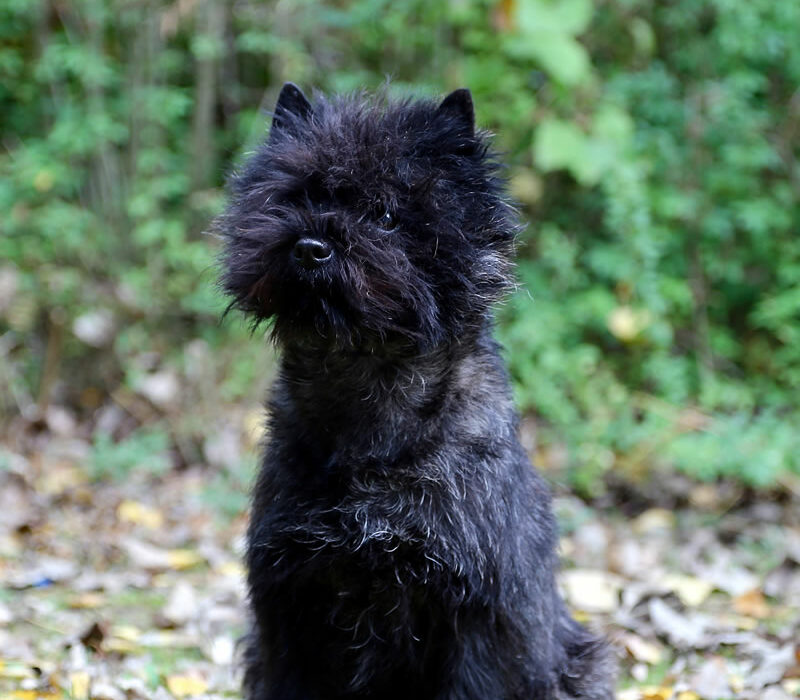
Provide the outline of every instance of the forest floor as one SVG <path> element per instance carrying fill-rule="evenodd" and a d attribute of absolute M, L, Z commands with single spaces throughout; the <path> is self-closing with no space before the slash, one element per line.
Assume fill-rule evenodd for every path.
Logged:
<path fill-rule="evenodd" d="M 47 429 L 0 450 L 0 699 L 159 700 L 240 696 L 236 641 L 245 630 L 242 546 L 246 522 L 245 478 L 223 478 L 213 468 L 196 466 L 153 473 L 148 469 L 129 469 L 122 479 L 85 468 L 93 447 L 65 431 Z M 608 497 L 608 506 L 592 507 L 565 493 L 556 493 L 555 506 L 562 529 L 563 591 L 576 616 L 608 636 L 620 660 L 620 700 L 659 699 L 791 698 L 800 696 L 800 502 L 796 494 L 755 498 L 728 486 L 698 485 L 679 480 L 659 486 L 657 499 Z"/>

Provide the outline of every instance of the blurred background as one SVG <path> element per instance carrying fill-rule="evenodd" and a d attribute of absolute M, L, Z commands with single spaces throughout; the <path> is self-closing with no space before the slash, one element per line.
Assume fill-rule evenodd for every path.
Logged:
<path fill-rule="evenodd" d="M 166 678 L 175 697 L 230 688 L 204 670 L 175 676 L 174 635 L 162 657 L 140 639 L 146 627 L 178 635 L 209 609 L 197 645 L 216 669 L 230 658 L 229 630 L 241 624 L 236 561 L 266 391 L 277 361 L 266 341 L 233 315 L 221 320 L 225 303 L 215 288 L 217 240 L 204 233 L 224 202 L 224 178 L 266 133 L 270 109 L 284 80 L 327 92 L 389 87 L 398 94 L 438 95 L 462 86 L 472 89 L 479 123 L 497 134 L 512 193 L 529 225 L 519 245 L 519 291 L 498 311 L 498 335 L 506 349 L 526 446 L 557 490 L 568 565 L 618 573 L 618 580 L 576 579 L 577 607 L 610 615 L 614 625 L 628 582 L 647 566 L 644 554 L 693 547 L 675 568 L 725 605 L 747 595 L 736 614 L 790 635 L 776 620 L 799 609 L 800 587 L 768 576 L 796 573 L 800 557 L 800 235 L 800 3 L 774 0 L 338 0 L 236 0 L 0 0 L 0 556 L 6 587 L 0 595 L 0 618 L 13 626 L 0 640 L 10 658 L 27 660 L 10 677 L 28 692 L 119 698 L 152 692 Z M 649 609 L 650 638 L 621 644 L 640 680 L 677 687 L 675 619 Z M 762 650 L 729 654 L 751 667 L 720 672 L 721 656 L 701 655 L 694 666 L 708 678 L 750 678 L 769 656 Z M 731 569 L 699 570 L 700 563 L 730 544 L 748 555 L 733 567 L 750 578 L 733 589 Z M 129 688 L 92 671 L 97 651 L 134 665 Z M 59 634 L 35 634 L 31 619 L 63 613 Z M 731 679 L 701 697 L 750 697 Z M 785 662 L 770 683 L 792 681 L 792 652 L 776 642 Z M 716 647 L 689 635 L 685 652 Z M 661 547 L 625 539 L 664 534 Z M 688 535 L 702 526 L 714 532 L 700 545 Z M 610 599 L 580 601 L 602 584 Z M 45 684 L 41 668 L 71 673 Z M 25 590 L 27 614 L 8 601 Z"/>

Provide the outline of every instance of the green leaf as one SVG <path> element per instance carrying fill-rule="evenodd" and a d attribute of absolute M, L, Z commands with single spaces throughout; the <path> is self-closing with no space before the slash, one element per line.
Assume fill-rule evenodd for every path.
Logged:
<path fill-rule="evenodd" d="M 576 40 L 566 35 L 543 32 L 536 32 L 523 36 L 510 37 L 505 44 L 507 53 L 516 58 L 532 59 L 556 81 L 568 86 L 574 86 L 591 77 L 591 63 L 585 48 Z"/>
<path fill-rule="evenodd" d="M 586 30 L 591 20 L 593 12 L 593 3 L 589 0 L 518 0 L 514 6 L 514 13 L 515 23 L 521 33 L 527 35 L 537 35 L 541 33 L 570 35 L 574 36 Z"/>
<path fill-rule="evenodd" d="M 542 122 L 537 129 L 534 142 L 534 159 L 537 165 L 545 172 L 562 168 L 570 169 L 585 156 L 587 140 L 586 136 L 574 123 L 556 119 L 549 119 Z"/>

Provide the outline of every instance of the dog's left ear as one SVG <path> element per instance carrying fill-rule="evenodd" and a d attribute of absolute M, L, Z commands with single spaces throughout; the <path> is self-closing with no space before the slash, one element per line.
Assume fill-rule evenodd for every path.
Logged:
<path fill-rule="evenodd" d="M 468 131 L 470 135 L 474 135 L 475 125 L 475 121 L 473 101 L 470 91 L 465 88 L 461 88 L 454 91 L 447 96 L 438 107 L 436 114 L 447 118 Z"/>
<path fill-rule="evenodd" d="M 297 85 L 287 81 L 282 88 L 275 106 L 270 134 L 270 138 L 273 139 L 290 124 L 297 119 L 308 120 L 313 112 L 311 104 Z"/>

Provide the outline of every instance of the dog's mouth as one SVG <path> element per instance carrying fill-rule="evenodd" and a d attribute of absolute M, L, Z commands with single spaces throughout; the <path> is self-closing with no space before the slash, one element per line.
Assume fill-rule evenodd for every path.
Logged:
<path fill-rule="evenodd" d="M 314 248 L 311 252 L 292 250 L 287 267 L 279 280 L 273 280 L 274 293 L 270 295 L 270 314 L 273 319 L 273 339 L 280 344 L 322 345 L 350 350 L 360 350 L 384 346 L 402 348 L 416 347 L 427 333 L 423 331 L 421 318 L 400 280 L 374 276 L 374 271 L 366 272 L 360 264 L 335 249 Z"/>

